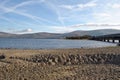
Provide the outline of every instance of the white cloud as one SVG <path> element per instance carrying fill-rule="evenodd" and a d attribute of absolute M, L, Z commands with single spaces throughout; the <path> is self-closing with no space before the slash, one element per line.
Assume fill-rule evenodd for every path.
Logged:
<path fill-rule="evenodd" d="M 57 6 L 59 5 L 49 2 L 51 1 L 44 1 L 44 2 L 48 7 L 49 9 L 54 11 L 57 15 L 57 18 L 59 22 L 60 22 L 62 26 L 65 26 L 64 20 L 63 20 L 61 16 L 62 16 L 63 12 L 62 14 Z"/>
<path fill-rule="evenodd" d="M 68 5 L 62 5 L 58 7 L 60 7 L 66 9 L 72 9 L 76 6 Z"/>
<path fill-rule="evenodd" d="M 32 32 L 32 29 L 28 28 L 30 29 L 25 30 L 28 32 Z"/>
<path fill-rule="evenodd" d="M 23 2 L 14 6 L 7 5 L 10 7 L 6 7 L 6 6 L 8 2 L 7 0 L 1 4 L 3 4 L 2 6 L 0 3 L 0 8 L 1 10 L 0 15 L 1 15 L 0 18 L 5 20 L 9 22 L 14 23 L 15 20 L 12 20 L 4 16 L 4 14 L 8 13 L 14 13 L 28 18 L 35 21 L 36 22 L 39 23 L 41 23 L 36 25 L 36 23 L 35 24 L 33 23 L 29 24 L 29 22 L 27 25 L 22 25 L 26 27 L 27 26 L 31 27 L 32 26 L 38 26 L 40 27 L 43 22 L 52 24 L 57 25 L 60 23 L 61 23 L 61 26 L 52 26 L 53 30 L 54 31 L 63 33 L 66 32 L 70 32 L 79 29 L 88 29 L 105 28 L 116 28 L 120 29 L 120 26 L 105 26 L 105 24 L 116 24 L 120 22 L 120 13 L 119 8 L 120 10 L 120 4 L 115 2 L 114 0 L 112 2 L 108 0 L 102 1 L 93 0 L 89 0 L 89 2 L 82 4 L 69 5 L 59 3 L 58 0 L 46 0 L 48 1 L 42 0 L 26 0 Z M 60 22 L 58 23 L 56 23 L 52 21 L 50 21 L 46 19 L 42 18 L 42 16 L 38 16 L 31 14 L 26 11 L 27 12 L 24 12 L 24 8 L 22 7 L 31 5 L 35 6 L 35 4 L 40 4 L 42 2 L 44 2 L 43 6 L 44 4 L 45 8 L 49 9 L 54 12 L 53 13 L 57 14 L 54 16 L 57 17 L 58 20 L 56 20 Z M 27 21 L 23 22 L 22 21 L 18 22 L 18 24 L 19 26 L 21 22 L 25 24 L 27 23 Z M 65 24 L 67 25 L 72 24 L 76 24 L 78 25 L 69 26 L 65 26 Z M 31 29 L 26 29 L 27 32 L 31 31 Z M 109 5 L 105 5 L 106 3 L 107 1 Z M 87 23 L 85 24 L 78 24 L 80 23 Z M 67 3 L 69 4 L 69 2 Z M 2 12 L 3 14 L 1 14 Z M 101 26 L 99 25 L 103 25 Z M 20 31 L 22 31 L 21 29 Z M 54 2 L 55 1 L 57 2 Z M 113 2 L 115 3 L 112 3 Z M 2 15 L 2 18 L 1 17 Z M 104 28 L 103 26 L 104 25 Z M 52 32 L 52 29 L 51 30 Z"/>
<path fill-rule="evenodd" d="M 90 30 L 103 29 L 120 29 L 119 25 L 120 27 L 120 24 L 109 24 L 95 23 L 87 23 L 85 24 L 78 24 L 70 26 L 65 26 L 67 27 L 61 26 L 52 26 L 52 30 L 53 30 L 58 33 L 65 33 L 74 31 L 79 30 Z"/>
<path fill-rule="evenodd" d="M 42 3 L 46 0 L 28 0 L 30 1 L 25 1 L 12 7 L 12 9 L 16 9 L 20 7 L 31 5 L 38 3 Z"/>
<path fill-rule="evenodd" d="M 93 13 L 93 16 L 96 17 L 103 17 L 101 18 L 105 17 L 103 18 L 107 17 L 111 17 L 111 15 L 107 13 Z"/>
<path fill-rule="evenodd" d="M 26 29 L 17 31 L 13 31 L 13 33 L 21 34 L 28 33 L 32 33 L 34 31 L 30 28 Z"/>
<path fill-rule="evenodd" d="M 120 9 L 120 4 L 115 4 L 111 5 L 112 7 L 113 8 Z"/>
<path fill-rule="evenodd" d="M 71 5 L 60 5 L 59 7 L 70 10 L 81 10 L 85 8 L 95 7 L 97 4 L 96 5 L 95 1 L 92 1 L 85 4 L 81 4 Z"/>
<path fill-rule="evenodd" d="M 0 14 L 2 15 L 7 13 L 11 13 L 9 12 L 13 13 L 24 16 L 33 20 L 41 24 L 41 20 L 42 22 L 46 22 L 52 24 L 58 24 L 56 23 L 43 18 L 29 14 L 30 13 L 26 13 L 18 10 L 15 10 L 20 7 L 24 7 L 22 6 L 33 4 L 33 1 L 34 3 L 38 3 L 38 1 L 40 2 L 40 3 L 44 1 L 45 0 L 41 0 L 35 1 L 34 0 L 32 1 L 26 1 L 16 5 L 16 6 L 9 7 L 9 8 L 2 5 L 0 5 L 0 9 L 4 10 L 4 13 Z"/>
<path fill-rule="evenodd" d="M 68 22 L 73 22 L 71 23 L 76 22 L 74 23 L 79 22 L 81 22 L 79 21 L 86 23 L 92 22 L 96 23 L 111 24 L 118 24 L 120 21 L 120 17 L 119 13 L 120 15 L 120 9 L 119 11 L 120 7 L 120 4 L 115 2 L 116 1 L 108 1 L 110 0 L 101 1 L 97 0 L 99 1 L 89 2 L 85 4 L 68 5 L 63 5 L 59 6 L 63 9 L 66 9 L 63 11 L 67 11 L 64 13 L 66 14 L 62 16 L 63 19 Z M 88 11 L 84 9 L 86 9 L 89 8 L 92 10 L 89 11 L 88 9 Z M 67 9 L 68 11 L 65 10 Z M 106 3 L 107 2 L 109 3 Z M 92 9 L 91 8 L 92 6 Z M 79 12 L 76 12 L 77 11 Z"/>
<path fill-rule="evenodd" d="M 120 24 L 108 24 L 96 23 L 88 23 L 84 24 L 77 24 L 70 27 L 87 27 L 85 26 L 90 27 L 90 26 L 93 27 L 105 27 L 106 26 L 107 27 L 111 27 L 116 26 L 116 27 L 120 26 Z"/>
<path fill-rule="evenodd" d="M 60 33 L 64 33 L 71 32 L 77 30 L 76 28 L 70 27 L 58 26 L 53 26 L 52 28 L 55 32 Z"/>
<path fill-rule="evenodd" d="M 89 3 L 85 4 L 78 4 L 77 6 L 78 10 L 80 8 L 81 9 L 89 7 L 93 7 L 96 6 L 96 3 Z"/>
<path fill-rule="evenodd" d="M 11 23 L 16 23 L 12 20 L 10 20 L 10 19 L 3 16 L 0 16 L 0 19 L 2 19 Z"/>
<path fill-rule="evenodd" d="M 119 24 L 120 20 L 120 14 L 119 16 L 120 12 L 120 11 L 118 7 L 120 6 L 118 4 L 114 4 L 110 3 L 109 4 L 105 6 L 99 11 L 95 11 L 92 13 L 93 19 L 90 21 L 96 23 L 100 23 L 105 24 L 103 23 L 108 24 Z M 119 25 L 118 27 L 120 27 Z M 114 7 L 114 8 L 113 9 L 113 7 Z"/>
<path fill-rule="evenodd" d="M 17 9 L 17 8 L 29 5 L 34 4 L 39 1 L 26 1 L 24 2 L 23 2 L 12 7 L 12 9 Z"/>

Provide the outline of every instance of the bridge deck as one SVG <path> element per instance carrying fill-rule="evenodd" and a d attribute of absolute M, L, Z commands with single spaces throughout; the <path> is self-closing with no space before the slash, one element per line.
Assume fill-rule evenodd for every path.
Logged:
<path fill-rule="evenodd" d="M 114 34 L 106 35 L 94 37 L 93 36 L 92 40 L 102 41 L 106 42 L 110 42 L 111 39 L 114 44 L 116 39 L 117 41 L 118 39 L 118 43 L 120 46 L 120 33 L 118 34 Z"/>

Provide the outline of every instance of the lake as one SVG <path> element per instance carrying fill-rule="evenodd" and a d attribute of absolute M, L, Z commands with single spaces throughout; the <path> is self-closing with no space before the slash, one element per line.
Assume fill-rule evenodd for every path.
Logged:
<path fill-rule="evenodd" d="M 116 44 L 104 42 L 97 41 L 87 40 L 71 40 L 57 39 L 9 39 L 1 38 L 0 41 L 0 48 L 10 48 L 25 49 L 56 49 L 63 48 L 61 49 L 66 48 L 90 48 L 103 47 L 112 46 L 116 46 Z"/>

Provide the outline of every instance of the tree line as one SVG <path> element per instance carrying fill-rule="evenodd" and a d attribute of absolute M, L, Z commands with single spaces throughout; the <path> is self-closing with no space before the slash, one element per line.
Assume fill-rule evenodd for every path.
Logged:
<path fill-rule="evenodd" d="M 77 36 L 65 37 L 65 39 L 87 39 L 88 40 L 92 38 L 93 37 L 89 35 L 85 35 L 83 36 Z"/>

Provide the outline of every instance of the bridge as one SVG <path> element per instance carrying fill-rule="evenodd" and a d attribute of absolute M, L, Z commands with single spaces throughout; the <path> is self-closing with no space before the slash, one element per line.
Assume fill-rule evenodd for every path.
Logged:
<path fill-rule="evenodd" d="M 92 40 L 102 41 L 107 42 L 117 43 L 119 47 L 120 45 L 120 33 L 116 34 L 112 34 L 100 36 L 92 37 Z"/>

